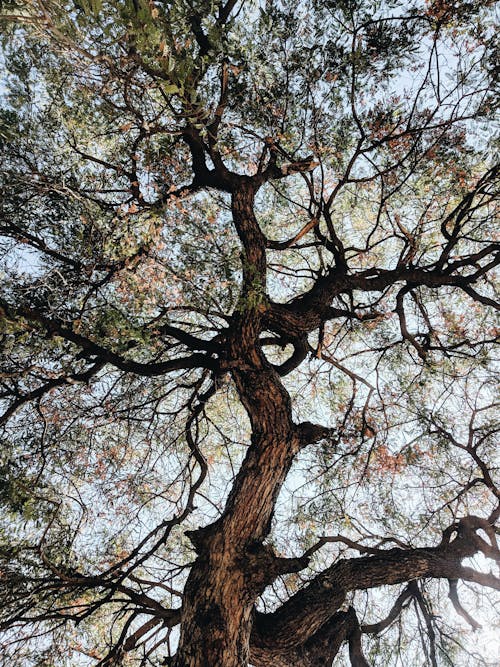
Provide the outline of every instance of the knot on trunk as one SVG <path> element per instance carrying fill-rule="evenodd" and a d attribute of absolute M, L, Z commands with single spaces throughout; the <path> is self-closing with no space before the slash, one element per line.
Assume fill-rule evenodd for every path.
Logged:
<path fill-rule="evenodd" d="M 298 424 L 297 428 L 300 441 L 302 446 L 305 446 L 309 444 L 313 444 L 324 439 L 334 439 L 338 434 L 337 430 L 333 428 L 329 428 L 322 425 L 318 425 L 307 421 Z"/>
<path fill-rule="evenodd" d="M 214 532 L 214 523 L 209 525 L 192 530 L 185 531 L 185 535 L 189 538 L 194 548 L 197 555 L 202 556 L 210 551 Z"/>

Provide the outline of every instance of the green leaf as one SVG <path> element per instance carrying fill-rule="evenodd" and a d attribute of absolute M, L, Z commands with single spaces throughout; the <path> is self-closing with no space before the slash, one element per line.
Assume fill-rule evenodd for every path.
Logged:
<path fill-rule="evenodd" d="M 178 86 L 174 84 L 167 84 L 163 86 L 163 89 L 166 94 L 175 94 L 180 92 L 180 90 Z"/>

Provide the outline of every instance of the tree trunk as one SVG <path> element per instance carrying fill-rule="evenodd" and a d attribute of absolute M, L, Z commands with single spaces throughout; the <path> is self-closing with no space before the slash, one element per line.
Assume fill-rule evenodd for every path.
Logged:
<path fill-rule="evenodd" d="M 214 524 L 189 534 L 199 554 L 193 566 L 185 589 L 179 646 L 174 667 L 242 667 L 248 665 L 250 637 L 253 621 L 252 615 L 255 602 L 268 583 L 275 578 L 286 561 L 289 568 L 293 567 L 288 560 L 277 558 L 270 549 L 261 544 L 268 532 L 276 496 L 299 444 L 298 437 L 289 433 L 287 437 L 280 438 L 279 424 L 276 424 L 277 439 L 269 438 L 266 433 L 254 438 L 235 485 L 236 492 L 229 497 L 224 516 Z"/>
<path fill-rule="evenodd" d="M 180 642 L 174 665 L 178 667 L 242 667 L 248 664 L 253 605 L 264 589 L 278 574 L 286 559 L 279 559 L 262 544 L 268 533 L 276 499 L 294 457 L 302 443 L 300 429 L 292 422 L 291 401 L 276 372 L 267 361 L 259 346 L 262 314 L 265 307 L 261 300 L 265 290 L 265 242 L 253 212 L 253 189 L 243 185 L 233 196 L 233 218 L 244 248 L 243 283 L 239 307 L 235 313 L 228 339 L 228 362 L 240 399 L 248 414 L 252 429 L 251 443 L 226 504 L 222 517 L 211 525 L 192 532 L 190 536 L 198 555 L 190 573 L 184 594 Z"/>
<path fill-rule="evenodd" d="M 246 589 L 244 574 L 234 561 L 224 551 L 224 544 L 215 542 L 207 559 L 201 557 L 196 561 L 185 590 L 185 611 L 182 617 L 180 642 L 175 662 L 175 667 L 247 667 L 249 655 L 249 643 L 253 602 Z"/>

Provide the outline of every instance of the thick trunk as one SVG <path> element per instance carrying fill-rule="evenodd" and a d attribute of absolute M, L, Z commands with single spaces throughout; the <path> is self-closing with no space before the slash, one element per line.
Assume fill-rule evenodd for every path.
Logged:
<path fill-rule="evenodd" d="M 212 551 L 207 559 L 198 559 L 194 566 L 185 590 L 185 601 L 181 627 L 180 643 L 175 663 L 176 667 L 244 667 L 248 664 L 251 617 L 253 601 L 246 588 L 245 576 L 234 559 L 225 554 L 225 544 L 215 542 Z"/>
<path fill-rule="evenodd" d="M 285 564 L 261 543 L 268 531 L 276 496 L 299 444 L 298 437 L 277 428 L 276 439 L 263 434 L 254 438 L 235 484 L 236 491 L 230 496 L 224 516 L 214 524 L 194 532 L 191 536 L 199 555 L 193 566 L 185 589 L 179 647 L 175 663 L 175 667 L 242 667 L 248 665 L 250 636 L 252 628 L 252 612 L 255 601 L 266 585 L 274 579 Z"/>
<path fill-rule="evenodd" d="M 241 400 L 249 416 L 252 428 L 252 440 L 221 517 L 216 523 L 189 534 L 198 554 L 190 573 L 184 594 L 180 641 L 174 667 L 242 667 L 248 664 L 253 605 L 267 584 L 276 577 L 284 563 L 261 544 L 268 533 L 276 498 L 294 457 L 302 443 L 301 432 L 292 421 L 290 399 L 276 372 L 265 359 L 258 342 L 265 289 L 265 241 L 253 213 L 253 190 L 243 187 L 233 197 L 233 218 L 244 248 L 243 283 L 240 302 L 228 339 L 228 363 Z"/>

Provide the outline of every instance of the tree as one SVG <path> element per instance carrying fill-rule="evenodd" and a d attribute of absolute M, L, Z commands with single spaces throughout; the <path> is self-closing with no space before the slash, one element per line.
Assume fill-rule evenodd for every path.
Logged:
<path fill-rule="evenodd" d="M 496 535 L 500 501 L 495 454 L 495 272 L 500 256 L 495 228 L 499 173 L 494 161 L 498 71 L 493 2 L 366 0 L 279 2 L 175 0 L 9 0 L 1 6 L 5 79 L 2 95 L 1 238 L 2 245 L 0 418 L 1 426 L 1 622 L 4 665 L 173 665 L 177 667 L 428 665 L 496 664 L 488 634 L 500 581 L 491 568 L 500 558 Z"/>

